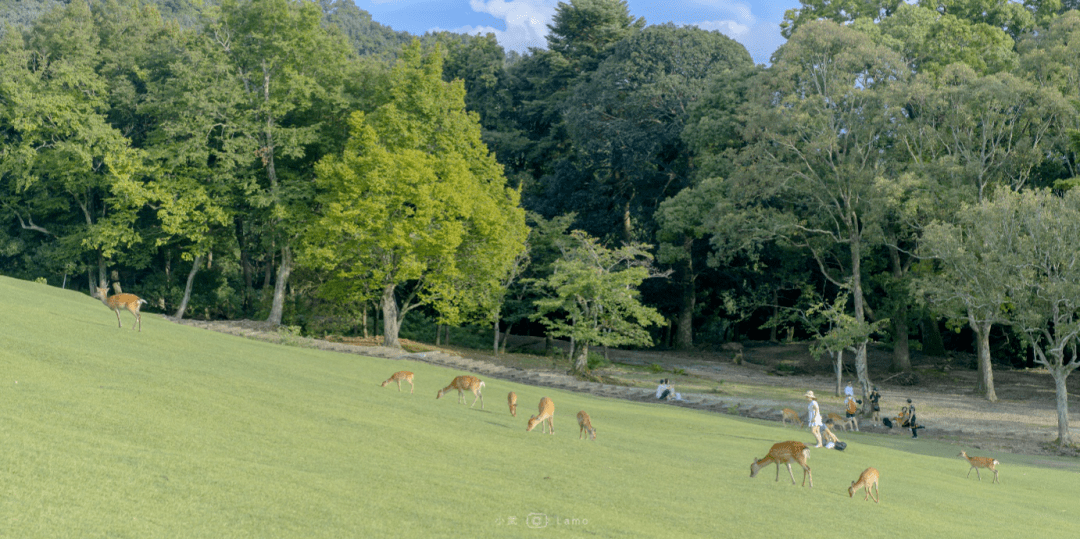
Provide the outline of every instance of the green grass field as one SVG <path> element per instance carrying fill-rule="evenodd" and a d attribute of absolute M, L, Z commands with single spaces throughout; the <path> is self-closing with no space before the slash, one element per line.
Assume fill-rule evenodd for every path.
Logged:
<path fill-rule="evenodd" d="M 749 479 L 749 464 L 780 440 L 813 441 L 809 431 L 657 404 L 622 401 L 485 379 L 486 411 L 457 404 L 455 393 L 436 401 L 434 394 L 460 372 L 419 363 L 385 360 L 267 344 L 170 323 L 146 313 L 141 334 L 130 330 L 131 314 L 122 312 L 125 328 L 117 330 L 115 316 L 96 299 L 42 285 L 0 277 L 0 537 L 577 537 L 1074 537 L 1080 520 L 1073 506 L 1079 478 L 1077 460 L 999 454 L 1001 485 L 965 476 L 970 466 L 955 454 L 970 447 L 885 436 L 848 434 L 848 451 L 812 450 L 814 489 L 791 485 L 785 468 L 777 484 L 774 466 Z M 881 470 L 881 505 L 847 497 L 846 487 L 871 465 Z M 526 421 L 545 394 L 556 402 L 555 436 L 525 432 Z M 416 394 L 378 385 L 392 373 L 404 369 L 416 372 Z M 598 432 L 598 441 L 579 440 L 575 414 L 587 409 Z M 505 399 L 511 389 L 519 395 L 519 417 L 510 417 Z"/>

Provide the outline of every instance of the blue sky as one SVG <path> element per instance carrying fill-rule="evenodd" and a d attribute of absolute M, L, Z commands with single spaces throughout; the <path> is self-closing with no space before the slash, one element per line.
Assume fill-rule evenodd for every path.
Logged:
<path fill-rule="evenodd" d="M 494 33 L 503 48 L 523 52 L 529 47 L 545 47 L 547 28 L 559 0 L 355 0 L 358 7 L 372 14 L 373 19 L 394 29 L 419 35 L 431 30 L 446 30 L 464 33 Z M 779 28 L 785 10 L 800 7 L 799 0 L 628 0 L 629 12 L 636 17 L 644 17 L 648 24 L 673 23 L 680 25 L 692 24 L 705 29 L 720 31 L 744 45 L 757 63 L 766 63 L 777 47 L 783 43 Z"/>

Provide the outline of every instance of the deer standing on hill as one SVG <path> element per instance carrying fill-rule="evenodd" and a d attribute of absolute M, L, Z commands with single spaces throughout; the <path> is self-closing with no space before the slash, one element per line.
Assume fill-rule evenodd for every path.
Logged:
<path fill-rule="evenodd" d="M 401 383 L 403 379 L 411 385 L 410 394 L 412 394 L 414 389 L 413 381 L 414 375 L 412 372 L 406 371 L 399 371 L 395 373 L 388 379 L 381 384 L 381 387 L 386 387 L 391 382 L 396 381 L 400 393 L 401 390 Z"/>
<path fill-rule="evenodd" d="M 970 477 L 970 471 L 975 470 L 980 481 L 981 481 L 981 476 L 979 473 L 978 468 L 989 468 L 994 474 L 994 483 L 999 483 L 998 478 L 998 472 L 995 467 L 999 464 L 998 460 L 988 457 L 970 457 L 966 455 L 966 451 L 961 451 L 958 455 L 966 459 L 971 465 L 966 477 Z"/>
<path fill-rule="evenodd" d="M 834 425 L 839 427 L 846 432 L 850 426 L 853 430 L 857 430 L 857 426 L 854 422 L 855 418 L 846 418 L 834 413 L 829 412 L 828 414 L 828 421 Z"/>
<path fill-rule="evenodd" d="M 510 412 L 514 418 L 516 417 L 517 397 L 515 393 L 511 391 L 508 395 L 508 404 Z"/>
<path fill-rule="evenodd" d="M 781 463 L 786 464 L 794 486 L 795 482 L 790 462 L 797 462 L 804 470 L 803 485 L 804 487 L 809 476 L 811 489 L 813 485 L 811 470 L 806 462 L 810 454 L 809 448 L 801 442 L 795 441 L 786 441 L 774 444 L 766 457 L 754 461 L 751 466 L 751 478 L 755 477 L 762 468 L 770 463 L 775 463 L 777 468 L 776 481 L 779 477 L 779 467 Z"/>
<path fill-rule="evenodd" d="M 782 424 L 786 425 L 789 420 L 794 424 L 797 424 L 800 428 L 803 427 L 803 422 L 799 416 L 798 413 L 793 410 L 785 407 L 782 411 Z"/>
<path fill-rule="evenodd" d="M 148 303 L 147 300 L 142 299 L 133 294 L 124 293 L 108 296 L 108 288 L 97 288 L 98 296 L 103 303 L 105 305 L 116 313 L 118 321 L 118 326 L 122 329 L 122 324 L 119 313 L 120 309 L 124 308 L 135 315 L 139 333 L 141 331 L 141 318 L 140 309 L 142 304 Z M 137 329 L 133 323 L 132 329 Z"/>
<path fill-rule="evenodd" d="M 853 497 L 853 493 L 857 490 L 861 489 L 865 489 L 866 494 L 864 497 L 864 501 L 872 496 L 871 489 L 871 485 L 875 490 L 877 495 L 874 499 L 875 503 L 879 503 L 880 493 L 878 482 L 879 478 L 879 471 L 872 467 L 870 467 L 862 472 L 857 481 L 853 481 L 848 489 L 849 497 Z"/>
<path fill-rule="evenodd" d="M 580 427 L 579 432 L 579 441 L 586 432 L 590 435 L 592 440 L 596 440 L 596 432 L 591 423 L 591 419 L 588 413 L 584 411 L 579 411 L 577 415 L 577 419 Z"/>
<path fill-rule="evenodd" d="M 538 424 L 543 423 L 542 431 L 546 433 L 549 428 L 550 434 L 554 434 L 553 422 L 554 408 L 553 401 L 547 397 L 543 397 L 540 401 L 538 408 L 539 412 L 537 415 L 531 417 L 528 421 L 526 432 L 530 432 Z"/>
<path fill-rule="evenodd" d="M 473 376 L 463 375 L 457 377 L 446 387 L 439 391 L 436 398 L 439 399 L 447 392 L 453 389 L 457 390 L 459 394 L 458 402 L 463 404 L 465 399 L 464 394 L 465 391 L 471 391 L 475 396 L 473 403 L 470 406 L 471 409 L 479 398 L 483 410 L 484 408 L 484 403 L 481 391 L 486 383 Z"/>

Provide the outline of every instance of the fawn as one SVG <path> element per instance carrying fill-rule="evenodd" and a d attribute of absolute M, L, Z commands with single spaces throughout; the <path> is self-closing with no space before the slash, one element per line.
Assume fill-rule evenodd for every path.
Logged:
<path fill-rule="evenodd" d="M 875 503 L 879 503 L 880 493 L 878 481 L 879 479 L 879 471 L 872 467 L 870 467 L 862 472 L 857 481 L 853 481 L 848 489 L 849 497 L 853 497 L 853 493 L 860 488 L 865 489 L 866 495 L 864 501 L 868 500 L 868 497 L 872 497 L 871 486 L 876 490 L 877 495 L 874 499 Z"/>
<path fill-rule="evenodd" d="M 966 459 L 971 465 L 966 477 L 970 477 L 970 471 L 975 470 L 980 481 L 981 481 L 981 476 L 979 473 L 978 468 L 982 467 L 990 469 L 994 474 L 994 478 L 993 483 L 999 483 L 996 467 L 999 463 L 998 460 L 988 457 L 970 457 L 966 455 L 966 451 L 961 451 L 958 455 Z"/>
<path fill-rule="evenodd" d="M 439 391 L 436 398 L 439 399 L 447 392 L 452 389 L 456 389 L 459 394 L 458 403 L 464 403 L 464 391 L 471 391 L 475 396 L 474 400 L 470 407 L 474 406 L 476 401 L 480 400 L 482 409 L 484 409 L 484 402 L 481 390 L 486 384 L 474 376 L 463 375 L 457 377 L 446 387 Z"/>
<path fill-rule="evenodd" d="M 121 308 L 125 308 L 130 312 L 135 315 L 139 333 L 141 330 L 141 318 L 140 309 L 142 304 L 148 303 L 147 300 L 142 299 L 133 294 L 124 293 L 108 296 L 108 289 L 99 287 L 97 290 L 99 298 L 105 305 L 116 313 L 118 321 L 118 326 L 122 329 L 122 324 L 119 313 Z M 131 329 L 136 329 L 134 324 Z"/>
<path fill-rule="evenodd" d="M 798 413 L 793 410 L 785 407 L 782 411 L 782 424 L 786 425 L 789 420 L 793 422 L 793 424 L 797 424 L 800 428 L 803 427 L 803 422 L 799 416 Z"/>
<path fill-rule="evenodd" d="M 577 419 L 580 427 L 579 432 L 579 441 L 586 432 L 590 435 L 592 440 L 596 440 L 596 432 L 591 423 L 591 419 L 588 413 L 584 411 L 579 411 L 577 415 Z"/>
<path fill-rule="evenodd" d="M 850 418 L 846 418 L 834 413 L 829 412 L 828 414 L 828 421 L 832 422 L 834 426 L 838 426 L 846 432 L 850 426 L 853 430 L 857 430 L 857 424 L 854 417 Z"/>
<path fill-rule="evenodd" d="M 550 434 L 554 434 L 553 422 L 554 408 L 553 401 L 547 397 L 543 397 L 540 401 L 538 409 L 539 409 L 538 415 L 533 416 L 529 419 L 526 431 L 529 432 L 538 424 L 543 423 L 542 431 L 546 432 L 549 428 Z"/>
<path fill-rule="evenodd" d="M 517 397 L 515 393 L 511 391 L 508 395 L 508 404 L 510 412 L 514 418 L 516 417 Z"/>
<path fill-rule="evenodd" d="M 755 477 L 762 467 L 766 466 L 770 463 L 775 463 L 777 468 L 776 481 L 779 477 L 779 467 L 781 463 L 786 464 L 793 484 L 796 483 L 792 472 L 791 463 L 793 461 L 800 465 L 804 470 L 803 486 L 805 486 L 808 476 L 810 481 L 810 489 L 813 485 L 811 470 L 806 462 L 810 454 L 809 448 L 801 442 L 795 441 L 778 442 L 772 446 L 767 456 L 761 459 L 756 459 L 751 466 L 751 478 Z"/>
<path fill-rule="evenodd" d="M 401 391 L 401 383 L 403 379 L 411 385 L 410 394 L 412 394 L 414 389 L 413 381 L 414 375 L 412 372 L 406 371 L 399 371 L 395 373 L 388 379 L 381 384 L 381 387 L 386 387 L 391 381 L 396 381 L 398 386 L 399 392 Z"/>

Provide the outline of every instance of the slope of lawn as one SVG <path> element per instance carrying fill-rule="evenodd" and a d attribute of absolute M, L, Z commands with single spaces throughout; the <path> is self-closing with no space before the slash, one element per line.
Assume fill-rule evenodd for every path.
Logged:
<path fill-rule="evenodd" d="M 663 405 L 601 398 L 487 379 L 485 410 L 456 404 L 456 393 L 437 401 L 434 394 L 460 372 L 435 366 L 272 345 L 170 323 L 153 314 L 144 315 L 142 333 L 130 331 L 131 314 L 122 312 L 125 328 L 117 329 L 115 316 L 92 297 L 37 284 L 0 277 L 0 537 L 506 537 L 529 536 L 670 537 L 834 537 L 841 533 L 863 537 L 1074 537 L 1078 521 L 1073 505 L 1079 477 L 1076 460 L 1001 454 L 1000 485 L 983 469 L 981 483 L 956 454 L 963 446 L 851 433 L 848 451 L 812 450 L 814 489 L 792 486 L 785 469 L 776 483 L 774 466 L 749 479 L 750 460 L 764 456 L 773 442 L 789 439 L 811 442 L 809 431 Z M 881 504 L 848 498 L 846 488 L 870 464 L 882 471 Z M 525 422 L 545 394 L 556 402 L 555 436 L 525 432 Z M 378 384 L 401 368 L 416 372 L 416 394 Z M 598 431 L 598 441 L 579 440 L 574 415 L 587 409 Z M 508 414 L 505 398 L 510 389 L 519 394 L 519 417 Z"/>

